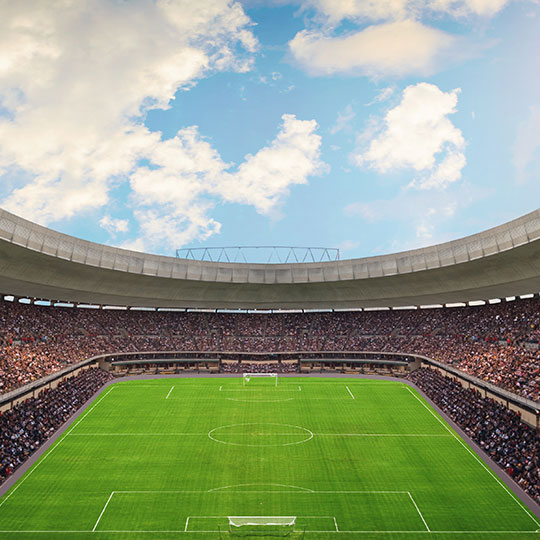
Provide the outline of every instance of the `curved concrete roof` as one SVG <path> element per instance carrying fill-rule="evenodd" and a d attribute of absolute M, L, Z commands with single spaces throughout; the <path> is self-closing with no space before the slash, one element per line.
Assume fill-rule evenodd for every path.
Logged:
<path fill-rule="evenodd" d="M 344 308 L 422 305 L 469 301 L 527 294 L 540 291 L 540 209 L 515 220 L 475 235 L 426 248 L 382 256 L 318 263 L 260 264 L 203 262 L 134 252 L 81 240 L 35 224 L 0 209 L 0 292 L 20 296 L 75 302 L 129 306 L 274 309 Z"/>

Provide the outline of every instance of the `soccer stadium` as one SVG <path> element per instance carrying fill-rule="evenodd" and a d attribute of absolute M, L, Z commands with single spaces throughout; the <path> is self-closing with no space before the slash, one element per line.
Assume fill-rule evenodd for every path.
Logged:
<path fill-rule="evenodd" d="M 166 539 L 227 540 L 237 538 L 448 540 L 540 539 L 540 101 L 537 58 L 540 5 L 537 0 L 153 0 L 34 1 L 0 3 L 0 539 L 133 540 Z"/>
<path fill-rule="evenodd" d="M 0 534 L 114 538 L 274 536 L 333 538 L 337 535 L 398 538 L 425 537 L 522 538 L 539 534 L 540 488 L 538 472 L 540 298 L 534 291 L 540 283 L 540 211 L 473 236 L 431 248 L 378 257 L 318 263 L 260 264 L 203 262 L 147 255 L 90 243 L 40 227 L 4 211 L 0 212 L 1 289 L 13 293 L 1 305 L 5 346 L 2 357 L 2 489 Z M 447 307 L 398 309 L 438 301 Z M 184 302 L 205 307 L 178 308 Z"/>

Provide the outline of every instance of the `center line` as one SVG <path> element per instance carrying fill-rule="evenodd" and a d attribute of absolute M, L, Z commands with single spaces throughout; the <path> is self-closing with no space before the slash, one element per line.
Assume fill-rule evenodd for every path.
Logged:
<path fill-rule="evenodd" d="M 352 399 L 356 399 L 355 398 L 348 386 L 346 386 L 347 391 L 348 391 L 352 398 Z"/>
<path fill-rule="evenodd" d="M 165 399 L 168 399 L 171 393 L 175 387 L 174 384 L 169 391 Z"/>

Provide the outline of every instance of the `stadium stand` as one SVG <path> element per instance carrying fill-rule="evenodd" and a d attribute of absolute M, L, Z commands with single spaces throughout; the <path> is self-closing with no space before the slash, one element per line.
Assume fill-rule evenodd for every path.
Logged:
<path fill-rule="evenodd" d="M 333 351 L 338 352 L 373 351 L 421 354 L 450 365 L 493 384 L 535 401 L 539 400 L 540 378 L 540 299 L 535 298 L 488 305 L 451 308 L 349 312 L 332 312 L 251 314 L 115 310 L 98 310 L 30 305 L 14 302 L 0 301 L 0 393 L 4 393 L 97 354 L 140 351 L 299 352 Z"/>
<path fill-rule="evenodd" d="M 78 409 L 106 382 L 114 377 L 104 371 L 96 368 L 91 368 L 81 372 L 77 375 L 62 382 L 55 388 L 42 390 L 37 396 L 27 399 L 0 415 L 0 485 L 34 452 Z"/>

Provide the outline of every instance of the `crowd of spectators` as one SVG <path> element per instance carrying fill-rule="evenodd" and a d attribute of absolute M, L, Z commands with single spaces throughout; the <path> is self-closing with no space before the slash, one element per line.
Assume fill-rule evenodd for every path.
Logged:
<path fill-rule="evenodd" d="M 534 430 L 521 421 L 519 415 L 491 399 L 482 397 L 478 391 L 464 388 L 452 378 L 444 376 L 434 369 L 422 368 L 411 373 L 408 378 L 420 388 L 496 462 L 515 480 L 518 485 L 538 503 L 540 503 L 540 435 Z"/>
<path fill-rule="evenodd" d="M 277 313 L 264 314 L 118 310 L 106 310 L 28 305 L 15 302 L 0 301 L 0 393 L 4 393 L 85 358 L 104 353 L 147 351 L 288 352 L 336 351 L 341 352 L 374 351 L 424 354 L 526 397 L 536 400 L 540 399 L 540 299 L 534 298 L 481 306 L 469 307 L 343 312 Z"/>
<path fill-rule="evenodd" d="M 43 390 L 35 397 L 30 398 L 22 402 L 0 415 L 0 485 L 40 446 L 78 409 L 107 381 L 113 379 L 111 375 L 102 370 L 95 368 L 90 368 L 60 383 L 56 388 Z"/>
<path fill-rule="evenodd" d="M 225 373 L 293 373 L 298 371 L 298 364 L 295 362 L 285 362 L 281 363 L 271 362 L 223 362 L 221 365 L 221 371 Z"/>

